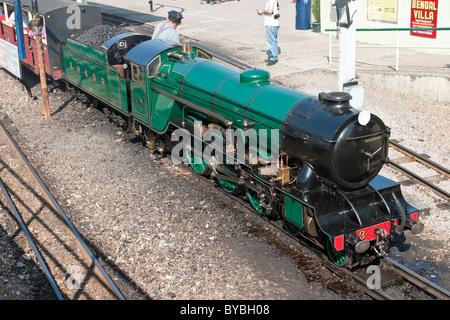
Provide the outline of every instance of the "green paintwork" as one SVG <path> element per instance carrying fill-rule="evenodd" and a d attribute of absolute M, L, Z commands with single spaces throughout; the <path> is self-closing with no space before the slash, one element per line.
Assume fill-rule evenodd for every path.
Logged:
<path fill-rule="evenodd" d="M 303 226 L 303 207 L 301 203 L 295 200 L 288 196 L 286 196 L 284 201 L 285 207 L 285 216 L 288 221 L 296 226 L 300 228 Z"/>
<path fill-rule="evenodd" d="M 131 81 L 130 88 L 131 92 L 132 112 L 133 116 L 138 120 L 146 124 L 149 123 L 149 111 L 148 96 L 147 91 L 145 86 L 135 81 Z"/>
<path fill-rule="evenodd" d="M 169 122 L 171 118 L 170 116 L 172 112 L 173 106 L 176 104 L 173 100 L 158 93 L 154 92 L 153 91 L 152 96 L 151 126 L 157 131 L 160 132 L 164 132 L 168 127 Z"/>
<path fill-rule="evenodd" d="M 128 106 L 126 88 L 126 80 L 120 77 L 119 71 L 106 63 L 105 53 L 68 38 L 67 46 L 63 48 L 63 78 L 104 103 L 123 113 L 128 114 Z"/>
<path fill-rule="evenodd" d="M 249 102 L 255 94 L 256 91 L 267 84 L 267 82 L 260 84 L 252 83 L 254 84 L 240 84 L 240 74 L 236 74 L 226 79 L 217 92 L 217 97 L 215 100 L 214 111 L 219 113 L 230 119 L 235 125 L 235 127 L 242 128 L 243 122 L 245 120 L 246 108 Z"/>
<path fill-rule="evenodd" d="M 240 75 L 239 84 L 242 86 L 246 86 L 246 85 L 250 86 L 255 84 L 259 85 L 268 84 L 270 83 L 270 74 L 268 71 L 260 69 L 248 69 L 250 70 L 243 71 Z"/>
<path fill-rule="evenodd" d="M 186 76 L 185 83 L 182 88 L 184 97 L 188 98 L 197 104 L 215 112 L 219 113 L 226 118 L 233 122 L 242 121 L 242 117 L 244 113 L 244 109 L 240 106 L 228 104 L 223 108 L 213 108 L 213 104 L 214 94 L 223 81 L 227 78 L 233 75 L 238 77 L 239 73 L 213 61 L 207 61 L 206 60 L 195 65 Z"/>
<path fill-rule="evenodd" d="M 233 129 L 242 129 L 244 121 L 252 122 L 257 133 L 262 129 L 267 129 L 267 139 L 257 139 L 263 142 L 267 141 L 267 145 L 263 143 L 261 147 L 271 152 L 271 129 L 280 129 L 284 119 L 291 108 L 299 101 L 307 97 L 307 95 L 275 84 L 270 83 L 270 75 L 267 71 L 259 69 L 252 69 L 240 72 L 216 62 L 196 57 L 193 53 L 183 53 L 180 48 L 175 48 L 161 54 L 161 60 L 160 75 L 150 81 L 148 91 L 152 98 L 151 126 L 158 132 L 166 130 L 170 122 L 177 126 L 182 126 L 181 121 L 189 114 L 194 114 L 205 122 L 218 122 L 206 114 L 193 108 L 174 101 L 156 92 L 150 93 L 154 87 L 181 98 L 185 99 L 199 107 L 212 112 L 233 123 Z M 167 52 L 178 51 L 179 55 L 183 55 L 183 59 L 168 58 Z M 280 142 L 279 130 L 276 139 Z M 224 123 L 220 124 L 225 127 Z"/>
<path fill-rule="evenodd" d="M 92 59 L 102 63 L 106 65 L 108 64 L 105 52 L 101 51 L 77 41 L 69 38 L 68 37 L 65 49 L 70 49 L 86 56 Z"/>
<path fill-rule="evenodd" d="M 262 124 L 268 128 L 281 129 L 281 126 L 287 114 L 294 104 L 308 96 L 308 95 L 277 85 L 273 84 L 266 87 L 257 94 L 251 102 L 247 114 L 248 119 Z"/>

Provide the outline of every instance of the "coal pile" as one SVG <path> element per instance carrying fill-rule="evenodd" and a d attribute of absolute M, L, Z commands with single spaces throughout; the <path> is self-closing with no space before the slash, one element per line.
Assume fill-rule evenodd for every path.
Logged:
<path fill-rule="evenodd" d="M 101 49 L 102 45 L 108 40 L 113 37 L 120 34 L 127 33 L 126 29 L 122 28 L 123 27 L 112 26 L 104 24 L 101 24 L 87 30 L 83 30 L 72 38 L 86 45 L 93 47 L 97 49 Z"/>

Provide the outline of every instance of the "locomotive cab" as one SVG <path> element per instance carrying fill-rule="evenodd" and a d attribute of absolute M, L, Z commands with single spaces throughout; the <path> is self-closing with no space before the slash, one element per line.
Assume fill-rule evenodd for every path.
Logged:
<path fill-rule="evenodd" d="M 170 120 L 173 116 L 178 117 L 182 116 L 172 114 L 179 111 L 173 109 L 174 104 L 184 100 L 178 97 L 178 90 L 171 88 L 171 84 L 178 88 L 185 72 L 191 68 L 196 62 L 196 58 L 209 59 L 210 57 L 207 53 L 200 49 L 187 46 L 182 47 L 178 46 L 173 46 L 158 40 L 148 40 L 137 45 L 125 55 L 125 60 L 130 68 L 131 76 L 130 82 L 131 104 L 132 115 L 136 120 L 158 132 L 165 132 L 168 128 Z"/>
<path fill-rule="evenodd" d="M 160 54 L 172 48 L 172 46 L 157 40 L 148 40 L 136 46 L 125 55 L 125 60 L 130 68 L 131 76 L 130 83 L 131 105 L 132 114 L 135 119 L 143 124 L 155 127 L 159 130 L 165 129 L 156 125 L 153 115 L 157 116 L 156 112 L 152 109 L 152 105 L 158 100 L 158 96 L 153 93 L 152 87 L 153 81 L 151 80 L 155 77 L 160 65 L 161 59 Z M 169 101 L 168 110 L 173 102 Z"/>
<path fill-rule="evenodd" d="M 118 69 L 122 78 L 125 78 L 125 70 L 124 66 L 126 62 L 125 57 L 126 54 L 137 45 L 143 42 L 151 39 L 151 37 L 146 35 L 136 34 L 120 34 L 106 41 L 102 47 L 106 52 L 106 56 L 108 64 Z"/>

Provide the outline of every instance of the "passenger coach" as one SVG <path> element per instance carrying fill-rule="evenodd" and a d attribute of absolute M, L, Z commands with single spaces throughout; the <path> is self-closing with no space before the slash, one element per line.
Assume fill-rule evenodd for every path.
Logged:
<path fill-rule="evenodd" d="M 38 5 L 39 15 L 42 19 L 43 28 L 42 37 L 45 67 L 46 73 L 54 79 L 61 79 L 61 47 L 66 43 L 66 39 L 78 28 L 86 28 L 101 23 L 102 19 L 101 14 L 101 9 L 96 7 L 78 4 L 72 1 L 64 0 L 39 0 Z M 22 67 L 26 67 L 38 75 L 37 47 L 35 36 L 30 27 L 30 22 L 32 21 L 31 0 L 22 0 L 23 33 L 26 55 L 25 59 L 19 60 L 18 51 L 18 39 L 15 25 L 14 0 L 2 0 L 0 3 L 0 66 L 4 68 L 17 77 L 22 79 Z"/>

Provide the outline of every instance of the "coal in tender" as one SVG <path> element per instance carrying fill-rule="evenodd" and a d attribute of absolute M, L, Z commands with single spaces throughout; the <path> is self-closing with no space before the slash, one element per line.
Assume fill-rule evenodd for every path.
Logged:
<path fill-rule="evenodd" d="M 120 34 L 127 33 L 123 27 L 112 26 L 104 24 L 101 24 L 89 29 L 81 31 L 72 38 L 84 44 L 97 49 L 101 49 L 102 45 L 108 40 L 113 37 Z"/>

